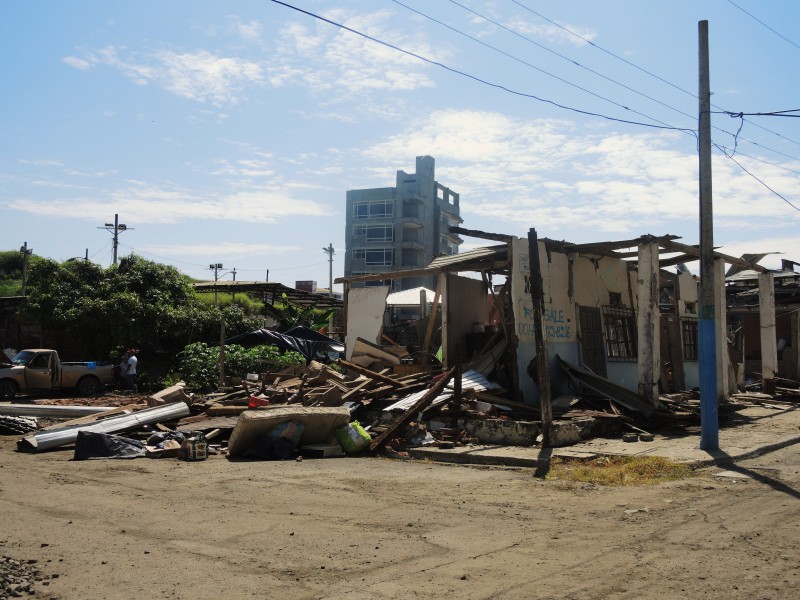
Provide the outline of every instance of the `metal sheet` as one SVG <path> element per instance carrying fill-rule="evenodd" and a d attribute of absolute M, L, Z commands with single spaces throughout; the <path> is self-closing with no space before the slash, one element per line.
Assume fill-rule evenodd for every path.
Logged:
<path fill-rule="evenodd" d="M 190 414 L 189 406 L 182 402 L 178 402 L 137 412 L 127 415 L 111 418 L 85 426 L 36 434 L 22 438 L 17 443 L 18 450 L 26 452 L 38 452 L 74 443 L 79 431 L 86 431 L 102 433 L 116 433 L 138 429 L 143 426 L 165 421 L 177 420 Z"/>
<path fill-rule="evenodd" d="M 80 406 L 44 405 L 28 404 L 0 404 L 0 415 L 13 416 L 47 417 L 66 418 L 77 418 L 91 415 L 111 410 L 116 407 Z"/>

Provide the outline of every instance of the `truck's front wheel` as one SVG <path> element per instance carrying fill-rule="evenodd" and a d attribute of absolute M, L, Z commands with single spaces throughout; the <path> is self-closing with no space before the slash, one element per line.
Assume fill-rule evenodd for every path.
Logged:
<path fill-rule="evenodd" d="M 96 378 L 91 376 L 86 376 L 79 381 L 77 388 L 78 393 L 83 396 L 91 396 L 97 394 L 101 389 L 100 381 Z"/>
<path fill-rule="evenodd" d="M 0 383 L 0 400 L 9 400 L 13 399 L 17 392 L 17 387 L 16 383 L 10 380 L 2 380 Z"/>

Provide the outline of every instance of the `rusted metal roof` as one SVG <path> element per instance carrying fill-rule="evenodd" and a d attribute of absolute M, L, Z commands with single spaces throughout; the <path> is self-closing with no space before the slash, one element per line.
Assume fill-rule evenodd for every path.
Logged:
<path fill-rule="evenodd" d="M 226 293 L 262 293 L 271 295 L 271 302 L 280 301 L 284 293 L 291 302 L 302 305 L 315 305 L 321 308 L 338 308 L 343 306 L 343 301 L 326 295 L 310 293 L 292 288 L 276 282 L 238 281 L 209 281 L 190 284 L 199 293 L 213 293 L 214 291 Z"/>

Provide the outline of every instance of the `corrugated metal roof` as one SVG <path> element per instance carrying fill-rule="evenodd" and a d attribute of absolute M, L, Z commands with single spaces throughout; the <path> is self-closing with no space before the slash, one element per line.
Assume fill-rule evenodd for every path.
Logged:
<path fill-rule="evenodd" d="M 485 391 L 493 389 L 500 389 L 499 385 L 490 381 L 479 372 L 472 370 L 468 370 L 462 374 L 462 389 L 472 388 L 477 391 Z M 385 408 L 384 411 L 402 410 L 406 410 L 412 407 L 429 390 L 423 390 L 408 396 Z M 442 393 L 433 400 L 431 406 L 438 406 L 453 396 L 453 387 L 454 383 L 451 381 Z"/>
<path fill-rule="evenodd" d="M 432 303 L 434 299 L 435 293 L 434 291 L 424 287 L 418 287 L 392 293 L 387 296 L 386 300 L 386 304 L 390 306 L 420 306 L 420 293 L 423 289 L 426 294 L 426 303 Z"/>
<path fill-rule="evenodd" d="M 507 260 L 507 245 L 506 244 L 496 246 L 484 247 L 456 254 L 437 257 L 432 260 L 427 267 L 432 269 L 441 268 L 482 260 Z"/>

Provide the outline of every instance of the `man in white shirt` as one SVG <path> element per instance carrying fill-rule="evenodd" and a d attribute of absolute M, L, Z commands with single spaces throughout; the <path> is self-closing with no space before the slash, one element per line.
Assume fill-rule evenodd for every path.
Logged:
<path fill-rule="evenodd" d="M 136 349 L 129 349 L 127 353 L 127 368 L 125 374 L 127 385 L 127 390 L 133 392 L 137 392 L 136 380 L 137 366 L 138 360 L 136 356 Z"/>

